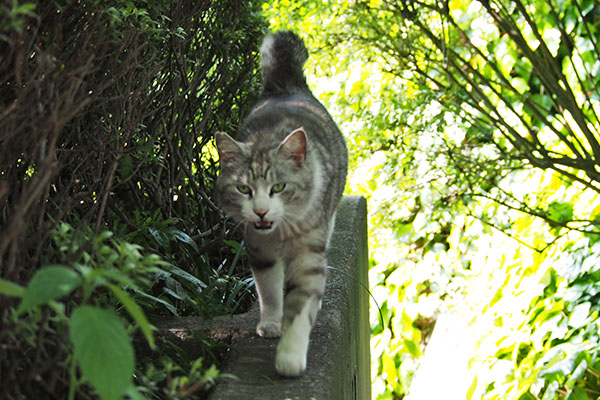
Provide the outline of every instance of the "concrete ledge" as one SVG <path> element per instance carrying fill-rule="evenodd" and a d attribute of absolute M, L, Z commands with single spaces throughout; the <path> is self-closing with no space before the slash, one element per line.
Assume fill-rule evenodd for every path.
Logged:
<path fill-rule="evenodd" d="M 328 252 L 329 263 L 331 267 L 322 307 L 312 332 L 305 375 L 296 379 L 279 378 L 274 366 L 275 352 L 278 339 L 264 339 L 256 336 L 255 327 L 259 319 L 258 305 L 254 306 L 249 312 L 238 316 L 217 318 L 211 321 L 202 321 L 197 318 L 176 319 L 159 325 L 159 330 L 170 335 L 175 335 L 184 340 L 200 330 L 205 335 L 231 344 L 231 354 L 223 372 L 236 376 L 238 380 L 229 380 L 219 383 L 209 398 L 213 400 L 265 399 L 290 400 L 370 400 L 370 360 L 369 343 L 370 337 L 368 287 L 368 264 L 366 202 L 361 196 L 345 196 L 339 207 L 334 230 Z"/>

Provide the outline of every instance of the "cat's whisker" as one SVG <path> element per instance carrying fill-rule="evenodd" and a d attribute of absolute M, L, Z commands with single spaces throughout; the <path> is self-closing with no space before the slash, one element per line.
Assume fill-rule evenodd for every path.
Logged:
<path fill-rule="evenodd" d="M 290 215 L 285 215 L 282 220 L 282 222 L 285 222 L 285 227 L 288 232 L 289 233 L 285 236 L 288 237 L 302 233 L 298 226 L 299 222 L 297 219 L 292 219 Z"/>
<path fill-rule="evenodd" d="M 289 225 L 287 222 L 287 221 L 282 220 L 279 232 L 280 234 L 279 236 L 280 240 L 284 240 L 285 238 L 290 236 L 289 231 Z"/>

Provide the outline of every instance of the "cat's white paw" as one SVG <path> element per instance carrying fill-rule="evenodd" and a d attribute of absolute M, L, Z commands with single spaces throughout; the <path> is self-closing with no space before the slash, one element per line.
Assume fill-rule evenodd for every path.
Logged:
<path fill-rule="evenodd" d="M 286 349 L 281 346 L 279 346 L 277 350 L 276 359 L 276 369 L 279 374 L 286 377 L 297 377 L 302 375 L 306 369 L 306 354 L 296 349 Z"/>
<path fill-rule="evenodd" d="M 281 336 L 281 323 L 272 321 L 261 321 L 257 326 L 256 331 L 259 336 L 266 338 L 276 338 Z"/>

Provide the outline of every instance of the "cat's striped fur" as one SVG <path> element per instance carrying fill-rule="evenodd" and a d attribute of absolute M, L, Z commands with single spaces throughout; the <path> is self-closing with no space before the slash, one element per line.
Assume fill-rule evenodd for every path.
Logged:
<path fill-rule="evenodd" d="M 216 194 L 220 205 L 229 216 L 245 224 L 245 237 L 262 313 L 256 330 L 259 335 L 265 337 L 281 337 L 277 348 L 276 369 L 283 376 L 298 376 L 304 373 L 310 333 L 323 297 L 327 272 L 326 247 L 333 227 L 335 211 L 344 190 L 347 171 L 347 152 L 343 136 L 326 110 L 310 91 L 306 83 L 302 68 L 308 54 L 303 42 L 299 37 L 289 31 L 281 31 L 266 37 L 261 47 L 263 91 L 261 98 L 240 127 L 235 139 L 224 133 L 217 134 L 216 141 L 220 157 L 221 171 L 216 186 Z"/>

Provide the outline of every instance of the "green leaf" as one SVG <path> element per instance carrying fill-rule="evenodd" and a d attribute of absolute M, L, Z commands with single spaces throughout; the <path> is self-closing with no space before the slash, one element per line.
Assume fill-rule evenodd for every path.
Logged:
<path fill-rule="evenodd" d="M 116 285 L 108 284 L 109 287 L 124 306 L 142 331 L 151 349 L 155 349 L 154 339 L 152 333 L 152 326 L 149 322 L 140 306 L 126 292 Z"/>
<path fill-rule="evenodd" d="M 570 400 L 589 400 L 590 398 L 588 395 L 587 391 L 583 388 L 578 386 L 576 386 L 572 392 L 568 395 L 567 399 Z"/>
<path fill-rule="evenodd" d="M 558 223 L 563 224 L 567 222 L 572 220 L 574 210 L 573 205 L 567 202 L 560 202 L 556 201 L 551 203 L 548 207 L 547 211 L 549 219 Z"/>
<path fill-rule="evenodd" d="M 472 400 L 476 390 L 478 386 L 478 380 L 477 376 L 475 376 L 466 394 L 466 399 L 468 400 Z"/>
<path fill-rule="evenodd" d="M 581 8 L 582 8 L 581 12 L 583 16 L 587 16 L 588 13 L 594 9 L 595 5 L 595 1 L 593 0 L 583 0 L 581 3 Z"/>
<path fill-rule="evenodd" d="M 81 276 L 73 270 L 63 266 L 49 266 L 38 270 L 29 283 L 21 301 L 17 309 L 17 314 L 20 314 L 50 301 L 67 295 L 81 285 Z"/>
<path fill-rule="evenodd" d="M 165 248 L 169 246 L 170 237 L 168 233 L 162 230 L 158 229 L 154 227 L 149 227 L 148 230 L 160 246 L 165 247 Z"/>
<path fill-rule="evenodd" d="M 414 341 L 410 340 L 404 339 L 404 344 L 406 347 L 408 351 L 414 358 L 418 358 L 421 356 L 421 352 L 419 346 Z"/>
<path fill-rule="evenodd" d="M 179 241 L 188 245 L 194 249 L 195 251 L 199 251 L 199 249 L 197 245 L 194 241 L 189 235 L 182 231 L 175 228 L 172 232 L 174 238 Z"/>
<path fill-rule="evenodd" d="M 23 3 L 25 4 L 21 4 L 14 12 L 16 13 L 23 14 L 31 14 L 31 13 L 34 9 L 35 11 L 36 5 L 35 3 Z"/>
<path fill-rule="evenodd" d="M 519 94 L 523 94 L 527 92 L 530 88 L 528 82 L 523 79 L 524 78 L 518 77 L 516 77 L 511 80 L 511 84 Z"/>
<path fill-rule="evenodd" d="M 170 312 L 175 316 L 179 317 L 179 314 L 176 308 L 171 304 L 167 301 L 139 290 L 135 289 L 134 290 L 137 295 L 144 298 L 162 305 Z"/>
<path fill-rule="evenodd" d="M 547 283 L 544 289 L 544 297 L 549 297 L 557 292 L 557 274 L 554 268 L 549 268 L 546 272 L 543 277 L 543 283 Z"/>
<path fill-rule="evenodd" d="M 119 318 L 113 311 L 90 306 L 81 306 L 72 313 L 70 321 L 70 339 L 73 344 L 75 357 L 78 361 L 83 377 L 91 383 L 104 400 L 120 399 L 129 390 L 133 383 L 132 378 L 135 364 L 133 347 L 126 330 Z"/>
<path fill-rule="evenodd" d="M 25 288 L 17 284 L 10 281 L 6 280 L 0 278 L 0 294 L 7 296 L 16 297 L 22 297 L 25 292 Z"/>
<path fill-rule="evenodd" d="M 163 270 L 167 271 L 173 275 L 177 276 L 195 285 L 197 290 L 204 289 L 208 286 L 203 282 L 191 274 L 171 264 L 163 265 Z"/>
<path fill-rule="evenodd" d="M 147 400 L 147 398 L 140 393 L 138 389 L 134 386 L 130 386 L 127 391 L 126 394 L 127 396 L 133 400 Z"/>
<path fill-rule="evenodd" d="M 397 367 L 392 357 L 388 353 L 384 353 L 381 355 L 382 367 L 382 375 L 386 376 L 386 380 L 390 383 L 396 382 L 398 378 L 397 373 Z"/>

